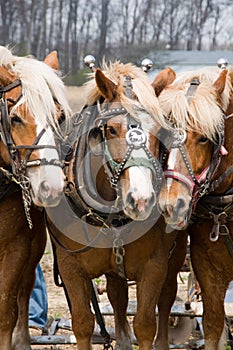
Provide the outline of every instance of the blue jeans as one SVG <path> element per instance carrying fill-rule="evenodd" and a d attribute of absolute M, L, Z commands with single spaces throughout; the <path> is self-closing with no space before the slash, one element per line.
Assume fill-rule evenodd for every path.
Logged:
<path fill-rule="evenodd" d="M 38 264 L 36 270 L 36 278 L 34 288 L 31 294 L 29 304 L 29 326 L 33 326 L 41 328 L 41 329 L 45 327 L 47 323 L 48 302 L 46 285 L 43 274 L 40 264 Z"/>

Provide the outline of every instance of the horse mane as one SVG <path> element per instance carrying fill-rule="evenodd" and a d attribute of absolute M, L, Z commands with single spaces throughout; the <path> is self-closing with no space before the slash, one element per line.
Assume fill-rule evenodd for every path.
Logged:
<path fill-rule="evenodd" d="M 117 86 L 116 94 L 117 94 L 121 103 L 130 114 L 136 119 L 140 119 L 141 115 L 140 116 L 140 111 L 145 110 L 155 122 L 164 127 L 168 127 L 167 126 L 166 122 L 157 98 L 153 89 L 151 85 L 151 82 L 147 74 L 140 68 L 130 63 L 124 64 L 118 61 L 114 62 L 111 62 L 107 65 L 104 61 L 102 65 L 103 72 L 108 78 L 114 82 Z M 101 97 L 101 95 L 95 81 L 94 75 L 92 72 L 89 76 L 91 80 L 90 80 L 85 84 L 86 90 L 87 103 L 90 107 L 97 102 Z M 133 90 L 134 93 L 138 100 L 134 100 L 126 97 L 124 93 L 124 89 L 123 85 L 125 76 L 130 76 L 132 80 Z"/>
<path fill-rule="evenodd" d="M 56 102 L 60 105 L 61 110 L 64 114 L 67 117 L 71 115 L 71 111 L 66 97 L 65 86 L 58 72 L 45 63 L 37 60 L 31 56 L 21 57 L 13 55 L 11 51 L 7 47 L 0 46 L 0 65 L 7 69 L 11 73 L 21 80 L 22 86 L 22 98 L 17 103 L 12 111 L 12 114 L 21 104 L 25 103 L 29 111 L 34 117 L 39 118 L 39 120 L 44 126 L 48 121 L 53 125 L 57 127 L 57 109 Z"/>
<path fill-rule="evenodd" d="M 220 131 L 224 122 L 224 112 L 227 108 L 231 94 L 232 88 L 231 80 L 229 74 L 227 76 L 226 84 L 220 100 L 216 94 L 213 84 L 219 76 L 219 69 L 212 67 L 208 67 L 197 70 L 179 73 L 173 83 L 163 90 L 159 97 L 160 104 L 165 114 L 170 117 L 170 121 L 175 123 L 179 127 L 188 130 L 200 133 L 211 140 L 215 140 L 217 135 Z M 197 88 L 189 103 L 186 94 L 191 82 L 194 78 L 198 79 L 200 83 Z"/>

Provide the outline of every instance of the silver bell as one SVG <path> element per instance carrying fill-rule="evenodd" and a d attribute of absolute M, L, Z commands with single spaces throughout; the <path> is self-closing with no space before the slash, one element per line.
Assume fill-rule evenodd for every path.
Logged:
<path fill-rule="evenodd" d="M 153 64 L 152 60 L 148 59 L 150 58 L 146 58 L 142 60 L 141 64 L 143 71 L 147 72 L 152 68 Z"/>
<path fill-rule="evenodd" d="M 95 63 L 95 57 L 91 55 L 88 55 L 84 57 L 84 61 L 85 65 L 91 69 L 92 70 L 94 69 Z"/>
<path fill-rule="evenodd" d="M 221 69 L 226 69 L 229 63 L 227 59 L 225 58 L 220 58 L 217 62 L 218 67 Z"/>

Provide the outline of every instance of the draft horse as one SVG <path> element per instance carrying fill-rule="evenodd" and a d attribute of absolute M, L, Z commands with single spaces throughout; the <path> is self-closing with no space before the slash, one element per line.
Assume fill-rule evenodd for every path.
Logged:
<path fill-rule="evenodd" d="M 46 240 L 46 229 L 42 212 L 39 208 L 57 205 L 62 196 L 64 185 L 64 176 L 61 165 L 56 139 L 59 135 L 58 120 L 63 114 L 69 116 L 70 110 L 65 95 L 64 85 L 54 69 L 58 68 L 56 51 L 46 57 L 45 62 L 41 62 L 29 57 L 22 57 L 14 56 L 11 51 L 4 47 L 0 47 L 0 136 L 0 179 L 1 183 L 0 192 L 0 215 L 1 219 L 0 238 L 0 342 L 2 350 L 23 350 L 30 349 L 30 338 L 28 330 L 28 307 L 30 294 L 35 280 L 35 269 L 44 251 Z"/>
<path fill-rule="evenodd" d="M 87 105 L 79 115 L 75 116 L 68 144 L 73 147 L 73 140 L 77 140 L 76 147 L 73 151 L 74 157 L 70 156 L 68 171 L 68 187 L 66 191 L 66 199 L 56 208 L 47 210 L 47 222 L 51 237 L 55 246 L 59 272 L 69 298 L 72 318 L 72 328 L 77 340 L 78 349 L 89 350 L 94 326 L 94 316 L 90 308 L 91 290 L 91 280 L 105 273 L 107 283 L 107 293 L 114 310 L 116 333 L 116 348 L 124 350 L 131 349 L 130 333 L 126 313 L 128 298 L 127 280 L 135 280 L 137 287 L 137 312 L 133 322 L 134 331 L 141 350 L 151 350 L 156 331 L 155 309 L 167 270 L 168 258 L 173 246 L 177 234 L 164 235 L 164 225 L 156 208 L 157 197 L 161 182 L 162 173 L 157 159 L 159 151 L 159 132 L 162 127 L 167 127 L 156 96 L 147 75 L 140 69 L 132 65 L 117 62 L 104 67 L 104 70 L 96 69 L 94 76 L 87 85 Z"/>
<path fill-rule="evenodd" d="M 161 92 L 159 99 L 161 106 L 173 125 L 174 131 L 171 150 L 168 155 L 165 173 L 166 182 L 160 193 L 159 204 L 169 229 L 187 229 L 190 236 L 191 261 L 195 274 L 200 285 L 203 303 L 203 321 L 205 344 L 205 349 L 212 350 L 219 350 L 224 348 L 222 333 L 224 328 L 224 298 L 229 283 L 233 278 L 233 270 L 232 266 L 233 250 L 232 240 L 233 236 L 232 215 L 232 190 L 233 172 L 232 163 L 233 159 L 232 146 L 232 113 L 233 109 L 232 86 L 233 76 L 232 71 L 211 68 L 202 70 L 183 73 L 177 76 L 176 80 Z M 160 309 L 163 315 L 160 327 L 160 341 L 158 349 L 167 350 L 166 339 L 162 329 L 168 323 L 169 309 L 164 307 Z M 171 298 L 172 291 L 167 285 L 165 298 Z"/>

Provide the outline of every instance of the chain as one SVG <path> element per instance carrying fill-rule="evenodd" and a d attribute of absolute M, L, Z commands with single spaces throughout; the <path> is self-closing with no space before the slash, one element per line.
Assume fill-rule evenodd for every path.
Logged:
<path fill-rule="evenodd" d="M 33 227 L 33 225 L 30 213 L 30 209 L 32 201 L 30 193 L 30 182 L 28 177 L 24 175 L 21 174 L 19 177 L 20 181 L 19 181 L 21 189 L 22 189 L 22 196 L 24 208 L 26 218 L 30 229 L 34 228 Z"/>
<path fill-rule="evenodd" d="M 30 212 L 31 202 L 32 202 L 29 190 L 30 190 L 30 182 L 28 177 L 22 174 L 19 175 L 15 177 L 14 175 L 4 168 L 0 166 L 0 170 L 9 180 L 14 182 L 20 186 L 22 191 L 22 196 L 24 208 L 25 213 L 28 224 L 30 229 L 34 228 L 33 227 L 32 218 L 31 220 Z"/>
<path fill-rule="evenodd" d="M 126 278 L 124 268 L 124 260 L 125 250 L 123 246 L 123 241 L 119 236 L 119 234 L 116 235 L 118 236 L 114 239 L 113 244 L 113 253 L 115 256 L 115 261 L 117 266 L 118 272 L 118 273 L 121 277 Z"/>
<path fill-rule="evenodd" d="M 11 181 L 15 182 L 16 184 L 20 185 L 20 181 L 11 173 L 9 171 L 2 167 L 0 167 L 0 170 L 3 174 L 5 176 Z"/>

